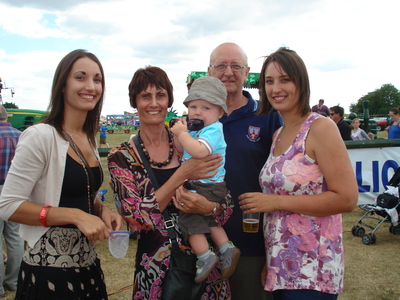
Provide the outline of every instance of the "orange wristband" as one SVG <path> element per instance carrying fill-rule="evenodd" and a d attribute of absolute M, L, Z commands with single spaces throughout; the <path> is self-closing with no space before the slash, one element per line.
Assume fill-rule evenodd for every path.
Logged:
<path fill-rule="evenodd" d="M 49 205 L 45 205 L 47 206 L 43 206 L 41 210 L 40 209 L 39 219 L 41 226 L 46 227 L 47 227 L 46 220 L 48 211 L 50 207 L 53 207 Z"/>

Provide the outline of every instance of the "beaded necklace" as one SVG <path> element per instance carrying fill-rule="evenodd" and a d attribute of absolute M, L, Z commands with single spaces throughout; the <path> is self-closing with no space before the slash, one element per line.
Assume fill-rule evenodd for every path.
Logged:
<path fill-rule="evenodd" d="M 171 161 L 174 151 L 173 145 L 172 136 L 169 131 L 167 127 L 166 128 L 168 136 L 169 144 L 169 154 L 167 159 L 163 162 L 157 162 L 150 158 L 148 150 L 145 148 L 144 143 L 141 138 L 140 135 L 140 131 L 139 129 L 138 135 L 138 139 L 143 152 L 149 163 L 160 168 L 169 164 Z"/>
<path fill-rule="evenodd" d="M 88 203 L 88 209 L 90 215 L 92 212 L 92 207 L 94 206 L 95 192 L 95 180 L 92 171 L 85 158 L 82 152 L 75 142 L 70 134 L 63 130 L 64 137 L 66 138 L 72 148 L 78 156 L 85 172 L 87 181 Z M 101 179 L 100 180 L 101 184 L 103 181 L 103 172 L 101 164 L 95 152 L 91 141 L 88 139 L 89 143 L 96 158 L 99 167 Z"/>

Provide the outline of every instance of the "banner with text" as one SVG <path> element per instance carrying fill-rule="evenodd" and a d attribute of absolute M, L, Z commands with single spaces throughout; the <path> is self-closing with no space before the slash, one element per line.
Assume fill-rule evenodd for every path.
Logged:
<path fill-rule="evenodd" d="M 359 194 L 358 205 L 363 204 L 374 204 L 378 195 L 382 193 L 387 189 L 386 187 L 392 176 L 399 166 L 400 160 L 400 147 L 384 147 L 382 148 L 368 148 L 348 149 L 348 151 L 352 165 L 354 171 L 358 182 Z"/>

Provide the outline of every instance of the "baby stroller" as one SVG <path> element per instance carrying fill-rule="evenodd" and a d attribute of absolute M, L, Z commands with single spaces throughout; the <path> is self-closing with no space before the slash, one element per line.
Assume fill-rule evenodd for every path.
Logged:
<path fill-rule="evenodd" d="M 367 212 L 357 222 L 352 229 L 352 235 L 362 238 L 362 242 L 366 245 L 375 244 L 376 240 L 375 231 L 385 222 L 391 222 L 389 232 L 395 235 L 400 235 L 399 215 L 400 211 L 399 184 L 400 186 L 400 167 L 399 167 L 388 183 L 387 190 L 382 194 L 377 197 L 375 205 L 367 204 L 359 205 L 360 208 Z M 378 221 L 376 228 L 364 222 L 364 219 L 370 219 Z M 364 226 L 372 230 L 370 233 L 366 234 Z"/>

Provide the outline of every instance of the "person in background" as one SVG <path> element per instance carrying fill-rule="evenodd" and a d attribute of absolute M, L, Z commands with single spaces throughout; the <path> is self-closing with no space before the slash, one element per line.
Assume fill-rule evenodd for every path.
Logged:
<path fill-rule="evenodd" d="M 367 134 L 370 139 L 370 140 L 374 140 L 375 138 L 373 133 L 371 132 L 370 132 Z"/>
<path fill-rule="evenodd" d="M 328 116 L 330 115 L 330 112 L 329 108 L 325 105 L 324 104 L 324 99 L 320 99 L 318 104 L 314 105 L 312 108 L 312 112 L 315 112 L 327 117 Z"/>
<path fill-rule="evenodd" d="M 341 213 L 352 211 L 357 204 L 358 196 L 358 188 L 356 180 L 346 148 L 335 125 L 329 120 L 316 113 L 311 112 L 309 103 L 310 89 L 307 70 L 303 61 L 295 51 L 283 47 L 265 58 L 260 74 L 261 106 L 260 114 L 267 114 L 273 109 L 279 111 L 285 124 L 275 132 L 270 154 L 260 174 L 260 183 L 263 193 L 245 193 L 239 197 L 241 209 L 246 213 L 264 212 L 264 231 L 267 262 L 262 274 L 262 280 L 265 289 L 272 292 L 274 300 L 305 299 L 336 299 L 343 290 L 344 274 L 344 263 Z"/>
<path fill-rule="evenodd" d="M 360 121 L 358 118 L 354 118 L 352 121 L 351 126 L 351 138 L 354 140 L 370 140 L 370 138 L 364 130 L 360 128 Z"/>
<path fill-rule="evenodd" d="M 350 140 L 352 140 L 351 135 L 351 129 L 349 125 L 346 121 L 345 122 L 343 117 L 344 113 L 344 109 L 342 107 L 338 106 L 334 106 L 330 108 L 330 118 L 336 123 L 343 141 Z"/>
<path fill-rule="evenodd" d="M 225 181 L 234 201 L 236 208 L 230 218 L 223 227 L 231 241 L 241 250 L 241 255 L 235 271 L 229 279 L 232 291 L 232 300 L 253 299 L 262 300 L 271 299 L 270 293 L 264 291 L 259 279 L 262 268 L 265 263 L 265 251 L 263 234 L 261 230 L 257 233 L 244 233 L 242 227 L 242 213 L 238 206 L 238 198 L 241 193 L 261 191 L 258 181 L 259 173 L 268 156 L 272 141 L 273 132 L 282 125 L 278 113 L 267 114 L 262 116 L 257 115 L 259 108 L 259 102 L 254 100 L 249 92 L 243 90 L 243 86 L 247 79 L 250 70 L 246 53 L 235 43 L 222 43 L 211 52 L 208 70 L 209 76 L 219 78 L 224 84 L 227 91 L 227 97 L 226 101 L 228 113 L 219 120 L 223 124 L 224 136 L 227 145 L 225 167 L 226 172 Z"/>
<path fill-rule="evenodd" d="M 394 108 L 389 111 L 390 118 L 392 119 L 392 124 L 391 122 L 390 126 L 386 127 L 386 129 L 388 132 L 388 139 L 400 139 L 400 117 L 399 110 L 398 108 Z"/>
<path fill-rule="evenodd" d="M 165 119 L 168 109 L 173 103 L 173 87 L 167 75 L 162 69 L 152 66 L 147 66 L 136 71 L 129 85 L 129 96 L 131 106 L 137 110 L 140 121 L 140 130 L 138 134 L 141 149 L 146 156 L 160 188 L 155 189 L 141 160 L 134 142 L 130 140 L 112 149 L 108 156 L 108 166 L 114 190 L 114 197 L 117 207 L 129 225 L 137 227 L 138 233 L 138 242 L 135 265 L 133 299 L 161 299 L 163 291 L 163 286 L 170 261 L 170 240 L 162 214 L 164 210 L 168 210 L 173 224 L 179 224 L 179 210 L 188 213 L 194 213 L 213 216 L 219 226 L 225 223 L 232 212 L 231 198 L 228 193 L 216 206 L 198 193 L 191 192 L 182 186 L 186 180 L 196 180 L 212 177 L 221 163 L 222 158 L 220 154 L 210 155 L 203 159 L 191 158 L 180 166 L 180 157 L 174 146 L 173 136 L 170 131 L 165 125 Z M 219 263 L 206 280 L 207 288 L 201 299 L 213 299 L 224 300 L 229 298 L 230 292 L 228 280 L 221 279 L 221 271 Z M 177 241 L 182 248 L 188 248 L 188 244 L 184 239 L 178 225 L 174 225 Z"/>
<path fill-rule="evenodd" d="M 194 181 L 186 181 L 185 187 L 202 195 L 208 200 L 213 202 L 216 210 L 217 205 L 225 196 L 228 192 L 224 181 L 225 171 L 224 166 L 226 145 L 223 135 L 222 125 L 218 120 L 227 112 L 226 101 L 226 89 L 224 85 L 219 79 L 207 76 L 199 78 L 194 82 L 184 103 L 188 108 L 189 121 L 202 121 L 204 126 L 197 128 L 191 128 L 184 119 L 177 119 L 171 130 L 175 137 L 174 142 L 177 150 L 184 153 L 182 159 L 183 163 L 192 157 L 203 158 L 211 154 L 221 153 L 224 162 L 218 169 L 218 173 L 211 178 Z M 219 250 L 222 267 L 221 277 L 225 279 L 230 277 L 234 271 L 241 251 L 230 241 L 223 227 L 217 225 L 213 217 L 196 214 L 188 214 L 181 212 L 179 216 L 179 226 L 184 236 L 189 242 L 198 259 L 195 282 L 201 282 L 208 276 L 219 260 L 215 253 L 209 246 L 206 234 L 210 237 Z"/>
<path fill-rule="evenodd" d="M 107 132 L 107 128 L 101 121 L 99 124 L 100 137 L 99 146 L 100 149 L 103 146 L 101 145 L 106 145 L 107 148 L 111 148 L 110 147 L 106 140 Z"/>
<path fill-rule="evenodd" d="M 2 78 L 0 78 L 0 104 L 2 104 L 2 93 L 3 85 Z"/>
<path fill-rule="evenodd" d="M 17 289 L 17 284 L 18 274 L 24 250 L 24 243 L 18 234 L 20 224 L 10 221 L 4 221 L 0 218 L 0 232 L 4 238 L 7 252 L 7 265 L 4 264 L 4 255 L 0 255 L 0 298 L 6 295 L 4 287 L 9 290 L 14 291 Z M 8 121 L 7 110 L 0 104 L 0 196 L 5 180 L 5 179 L 15 153 L 16 146 L 21 132 L 13 127 Z M 2 243 L 0 241 L 0 252 L 4 253 Z"/>
<path fill-rule="evenodd" d="M 187 84 L 187 88 L 188 92 L 189 92 L 192 85 L 195 79 L 193 77 Z"/>
<path fill-rule="evenodd" d="M 95 242 L 107 239 L 112 231 L 121 229 L 123 222 L 121 217 L 102 204 L 97 194 L 103 180 L 103 174 L 96 144 L 96 137 L 103 100 L 105 82 L 103 69 L 100 62 L 95 55 L 84 50 L 75 50 L 66 55 L 60 62 L 54 74 L 48 114 L 40 123 L 29 127 L 21 134 L 12 164 L 6 178 L 0 199 L 0 217 L 4 220 L 21 223 L 19 235 L 28 243 L 20 269 L 15 299 L 108 299 L 103 273 L 95 249 Z"/>

